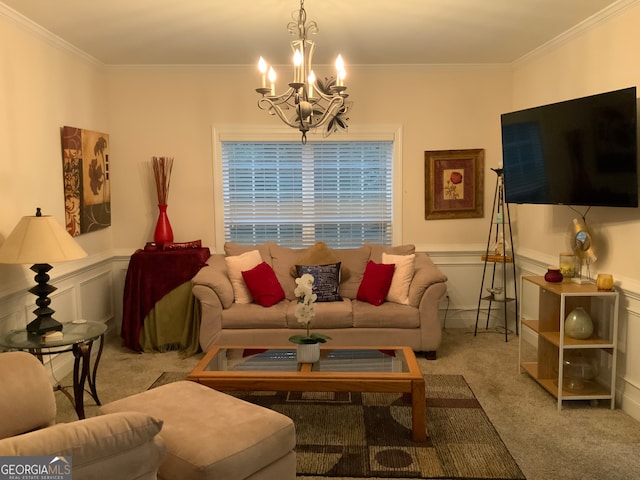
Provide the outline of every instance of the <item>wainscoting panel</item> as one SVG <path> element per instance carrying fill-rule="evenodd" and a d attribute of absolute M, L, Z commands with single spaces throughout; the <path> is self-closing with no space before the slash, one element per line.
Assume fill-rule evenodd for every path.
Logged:
<path fill-rule="evenodd" d="M 79 283 L 80 299 L 80 306 L 81 318 L 89 320 L 106 322 L 114 318 L 114 306 L 113 275 L 110 269 Z"/>
<path fill-rule="evenodd" d="M 461 328 L 473 330 L 478 317 L 478 328 L 484 330 L 487 324 L 488 302 L 484 301 L 480 302 L 480 311 L 478 315 L 478 302 L 480 295 L 484 296 L 489 295 L 487 291 L 481 288 L 484 265 L 482 258 L 484 251 L 450 252 L 420 250 L 427 251 L 432 260 L 448 278 L 447 287 L 447 297 L 442 300 L 440 306 L 440 316 L 444 328 Z M 493 302 L 489 318 L 489 331 L 504 327 L 504 304 Z M 508 329 L 515 333 L 516 319 L 514 301 L 507 304 Z M 507 291 L 509 296 L 513 296 L 514 289 L 512 274 L 507 271 Z M 487 264 L 485 279 L 485 287 L 489 285 L 492 272 L 493 264 Z M 497 271 L 502 279 L 501 271 Z"/>

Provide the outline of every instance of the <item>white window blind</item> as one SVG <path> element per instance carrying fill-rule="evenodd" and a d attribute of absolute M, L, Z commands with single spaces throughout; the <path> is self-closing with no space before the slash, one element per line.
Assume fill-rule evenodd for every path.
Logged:
<path fill-rule="evenodd" d="M 284 246 L 300 247 L 309 246 L 321 239 L 334 248 L 358 247 L 365 241 L 382 244 L 392 244 L 393 192 L 393 141 L 311 142 L 303 145 L 298 142 L 249 142 L 223 141 L 221 147 L 223 186 L 225 240 L 246 244 L 255 244 L 272 241 Z"/>

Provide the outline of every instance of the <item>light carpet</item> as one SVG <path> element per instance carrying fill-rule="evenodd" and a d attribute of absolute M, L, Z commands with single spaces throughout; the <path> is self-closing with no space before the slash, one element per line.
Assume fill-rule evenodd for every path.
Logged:
<path fill-rule="evenodd" d="M 411 441 L 411 407 L 409 396 L 393 393 L 229 392 L 235 396 L 272 409 L 292 418 L 296 426 L 297 475 L 312 475 L 325 477 L 455 479 L 525 479 L 524 475 L 502 441 L 462 375 L 425 375 L 427 404 L 427 441 L 418 443 Z M 186 378 L 186 373 L 164 372 L 150 388 Z"/>

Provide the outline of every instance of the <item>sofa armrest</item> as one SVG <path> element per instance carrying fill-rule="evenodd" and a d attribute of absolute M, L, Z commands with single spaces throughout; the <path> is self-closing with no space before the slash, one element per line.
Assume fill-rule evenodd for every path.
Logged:
<path fill-rule="evenodd" d="M 138 412 L 123 412 L 55 425 L 47 428 L 0 440 L 0 456 L 71 456 L 74 478 L 96 479 L 103 478 L 133 479 L 148 478 L 156 478 L 157 470 L 164 455 L 165 449 L 164 443 L 158 435 L 162 427 L 162 421 Z"/>
<path fill-rule="evenodd" d="M 409 301 L 412 306 L 419 307 L 423 296 L 425 292 L 431 285 L 439 283 L 445 283 L 447 278 L 432 261 L 427 253 L 421 252 L 416 253 L 414 268 L 415 268 L 414 275 L 409 288 Z"/>
<path fill-rule="evenodd" d="M 196 274 L 192 280 L 193 285 L 200 285 L 208 287 L 218 296 L 222 305 L 225 309 L 230 307 L 234 300 L 234 294 L 232 285 L 229 276 L 223 254 L 214 254 L 209 259 L 206 265 Z"/>

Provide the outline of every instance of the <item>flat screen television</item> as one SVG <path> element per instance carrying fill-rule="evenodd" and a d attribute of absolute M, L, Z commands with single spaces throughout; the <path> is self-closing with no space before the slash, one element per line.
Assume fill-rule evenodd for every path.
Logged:
<path fill-rule="evenodd" d="M 638 207 L 638 177 L 636 87 L 623 89 L 503 114 L 501 119 L 505 202 L 510 203 L 541 204 L 557 204 L 583 206 Z"/>

